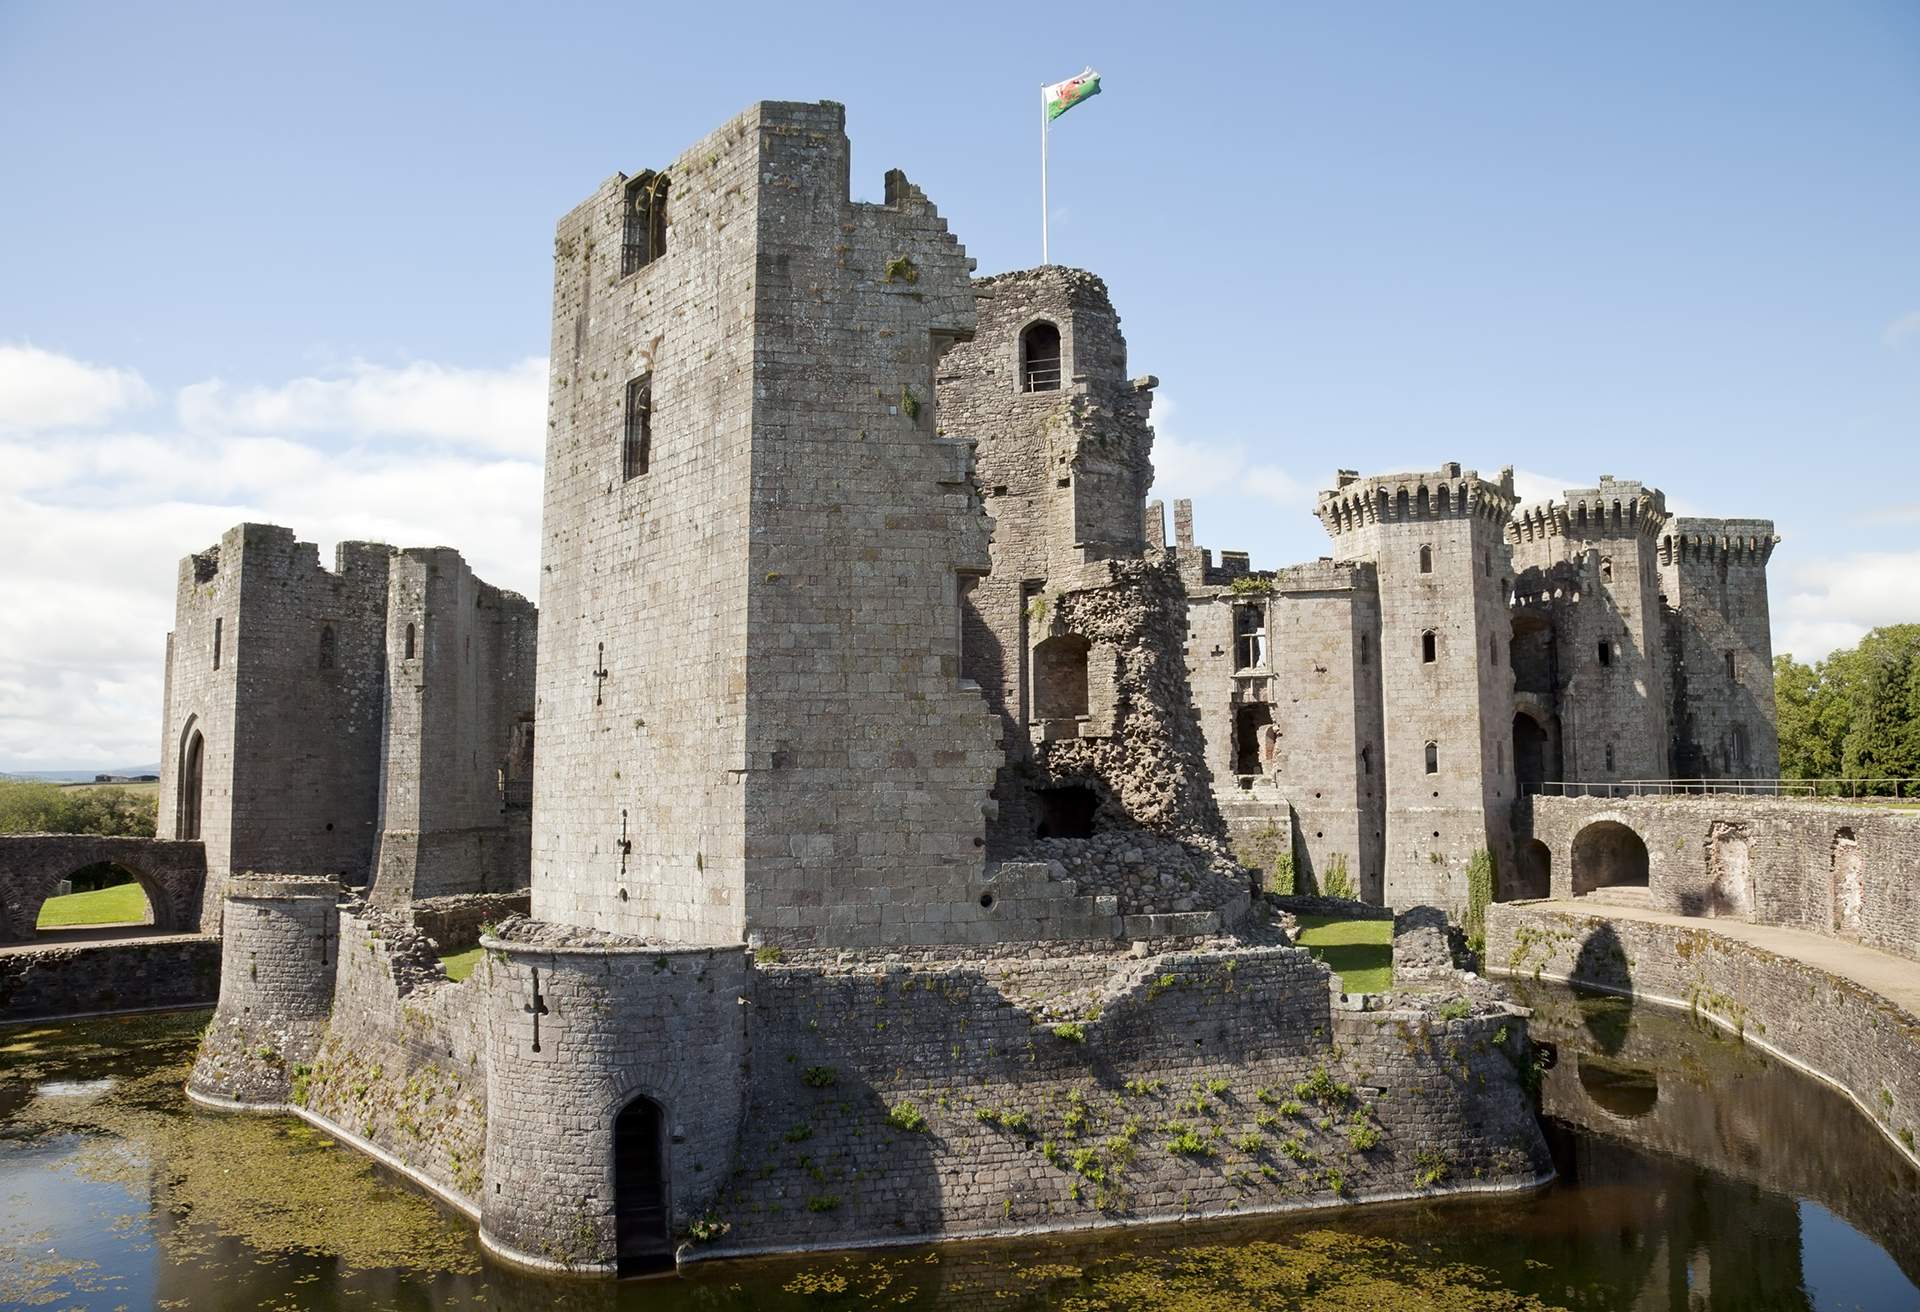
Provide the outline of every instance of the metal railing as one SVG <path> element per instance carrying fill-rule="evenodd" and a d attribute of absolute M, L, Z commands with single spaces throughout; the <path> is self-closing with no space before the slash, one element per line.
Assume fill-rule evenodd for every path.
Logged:
<path fill-rule="evenodd" d="M 1022 380 L 1022 391 L 1029 392 L 1053 391 L 1061 389 L 1062 369 L 1059 363 L 1045 364 L 1034 362 L 1026 367 Z"/>
<path fill-rule="evenodd" d="M 1523 795 L 1563 797 L 1622 798 L 1656 796 L 1735 795 L 1859 801 L 1920 800 L 1920 777 L 1855 779 L 1672 779 L 1605 782 L 1556 781 L 1522 785 Z"/>

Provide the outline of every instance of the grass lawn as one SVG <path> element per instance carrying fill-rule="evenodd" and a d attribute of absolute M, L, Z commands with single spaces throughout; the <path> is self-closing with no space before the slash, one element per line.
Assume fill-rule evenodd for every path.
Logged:
<path fill-rule="evenodd" d="M 98 890 L 48 898 L 42 905 L 37 924 L 40 929 L 58 928 L 78 925 L 148 923 L 150 916 L 145 894 L 137 883 L 132 882 Z"/>
<path fill-rule="evenodd" d="M 451 980 L 458 982 L 469 977 L 482 955 L 482 949 L 477 946 L 463 952 L 442 956 L 440 960 L 444 970 Z"/>
<path fill-rule="evenodd" d="M 1297 918 L 1300 928 L 1298 941 L 1332 969 L 1341 979 L 1343 990 L 1348 993 L 1373 993 L 1390 991 L 1392 978 L 1392 921 L 1388 919 L 1344 919 L 1332 917 L 1302 915 Z"/>

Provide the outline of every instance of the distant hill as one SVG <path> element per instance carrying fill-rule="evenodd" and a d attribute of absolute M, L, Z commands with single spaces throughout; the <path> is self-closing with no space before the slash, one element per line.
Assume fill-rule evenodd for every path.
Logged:
<path fill-rule="evenodd" d="M 12 771 L 0 772 L 0 778 L 32 780 L 55 783 L 91 783 L 100 775 L 109 775 L 118 778 L 136 778 L 142 775 L 159 775 L 161 766 L 157 763 L 148 765 L 102 769 L 51 771 Z"/>

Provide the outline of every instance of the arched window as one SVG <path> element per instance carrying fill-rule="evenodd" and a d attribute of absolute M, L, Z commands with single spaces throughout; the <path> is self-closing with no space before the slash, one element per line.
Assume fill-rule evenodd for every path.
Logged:
<path fill-rule="evenodd" d="M 650 372 L 629 381 L 626 388 L 623 447 L 623 477 L 628 480 L 647 473 L 650 461 L 652 398 Z"/>
<path fill-rule="evenodd" d="M 416 647 L 416 632 L 414 624 L 410 623 L 406 627 L 404 655 L 407 660 L 415 659 Z"/>
<path fill-rule="evenodd" d="M 1364 667 L 1370 663 L 1370 643 L 1368 635 L 1363 633 L 1359 637 L 1359 664 Z"/>
<path fill-rule="evenodd" d="M 1395 515 L 1398 520 L 1405 521 L 1409 518 L 1409 493 L 1403 488 L 1396 493 L 1395 504 Z"/>
<path fill-rule="evenodd" d="M 1418 557 L 1418 564 L 1419 572 L 1424 574 L 1433 572 L 1433 561 L 1432 546 L 1423 543 L 1419 548 Z"/>
<path fill-rule="evenodd" d="M 1421 643 L 1422 659 L 1423 663 L 1434 663 L 1437 658 L 1437 634 L 1429 629 L 1422 634 Z"/>
<path fill-rule="evenodd" d="M 626 187 L 622 245 L 621 277 L 625 277 L 650 263 L 665 253 L 667 241 L 667 200 L 670 180 L 666 174 L 646 171 L 631 180 Z"/>
<path fill-rule="evenodd" d="M 1601 576 L 1604 581 L 1612 581 L 1613 577 L 1613 564 L 1612 559 L 1609 555 L 1608 557 L 1602 557 L 1600 562 Z"/>
<path fill-rule="evenodd" d="M 318 668 L 322 670 L 333 669 L 335 662 L 335 635 L 333 627 L 329 624 L 324 624 L 320 634 L 318 656 Z"/>
<path fill-rule="evenodd" d="M 1434 775 L 1438 773 L 1438 753 L 1437 742 L 1430 741 L 1425 744 L 1425 774 Z"/>
<path fill-rule="evenodd" d="M 182 761 L 179 776 L 178 822 L 175 836 L 182 840 L 198 840 L 201 836 L 202 797 L 204 766 L 204 739 L 198 729 L 190 731 L 182 752 Z"/>
<path fill-rule="evenodd" d="M 1021 336 L 1020 380 L 1022 392 L 1039 392 L 1059 390 L 1062 378 L 1062 341 L 1058 326 L 1042 319 L 1030 325 Z"/>

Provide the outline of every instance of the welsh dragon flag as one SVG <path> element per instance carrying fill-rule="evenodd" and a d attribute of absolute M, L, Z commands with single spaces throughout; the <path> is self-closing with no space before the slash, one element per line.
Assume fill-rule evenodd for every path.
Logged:
<path fill-rule="evenodd" d="M 1076 105 L 1100 93 L 1100 74 L 1089 66 L 1082 73 L 1063 81 L 1043 88 L 1043 96 L 1048 122 L 1054 120 Z"/>

